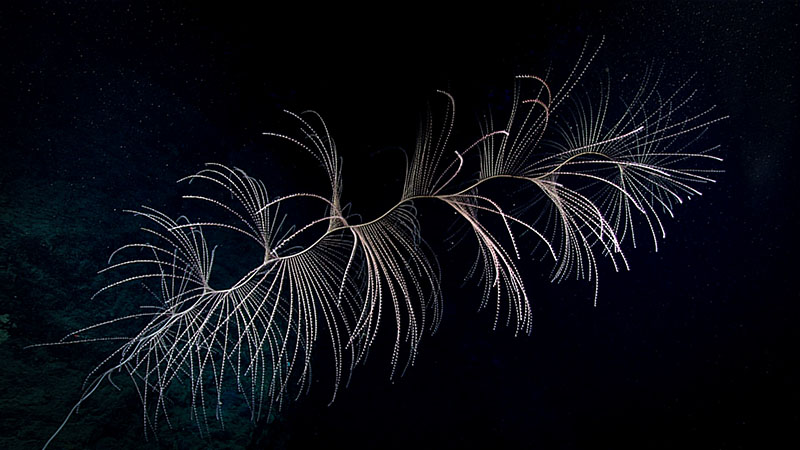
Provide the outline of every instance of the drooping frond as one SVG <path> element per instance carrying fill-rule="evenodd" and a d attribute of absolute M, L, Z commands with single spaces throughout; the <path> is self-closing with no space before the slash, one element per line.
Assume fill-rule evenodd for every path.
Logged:
<path fill-rule="evenodd" d="M 377 220 L 350 228 L 358 243 L 364 262 L 366 283 L 362 307 L 351 339 L 366 339 L 365 352 L 374 341 L 377 334 L 383 309 L 391 305 L 396 325 L 396 338 L 391 360 L 393 377 L 400 359 L 401 342 L 405 341 L 409 347 L 407 361 L 403 371 L 414 362 L 427 322 L 431 332 L 435 331 L 441 319 L 441 295 L 438 263 L 433 255 L 426 251 L 426 246 L 419 235 L 419 227 L 413 206 L 405 203 Z"/>
<path fill-rule="evenodd" d="M 510 325 L 513 316 L 515 320 L 514 327 L 517 333 L 531 334 L 532 328 L 532 310 L 521 275 L 514 261 L 519 255 L 509 220 L 519 223 L 528 228 L 528 226 L 503 212 L 497 204 L 488 198 L 473 194 L 462 194 L 443 197 L 443 201 L 449 205 L 466 221 L 473 232 L 478 244 L 478 257 L 472 270 L 477 270 L 481 266 L 480 282 L 484 288 L 480 308 L 486 307 L 493 296 L 497 302 L 493 328 L 496 328 L 500 319 L 502 304 L 508 303 L 506 326 Z M 504 223 L 514 250 L 510 255 L 491 230 L 481 222 L 480 213 L 498 215 Z"/>
<path fill-rule="evenodd" d="M 602 41 L 591 49 L 589 39 L 585 44 L 570 73 L 557 90 L 553 90 L 545 77 L 531 74 L 518 75 L 515 80 L 511 109 L 504 129 L 506 133 L 494 139 L 488 139 L 482 143 L 480 155 L 480 179 L 498 176 L 519 175 L 530 162 L 537 158 L 539 144 L 550 123 L 552 115 L 556 113 L 563 102 L 570 97 L 594 59 L 602 45 Z M 487 135 L 496 130 L 494 120 L 490 113 L 482 125 L 483 135 Z"/>
<path fill-rule="evenodd" d="M 455 117 L 455 100 L 449 93 L 437 90 L 437 94 L 446 97 L 445 111 L 441 119 L 436 118 L 429 107 L 424 120 L 420 124 L 414 153 L 406 169 L 405 180 L 402 197 L 403 201 L 416 196 L 433 194 L 439 188 L 446 184 L 446 170 L 442 171 L 443 158 L 447 152 L 448 144 L 452 133 Z"/>
<path fill-rule="evenodd" d="M 315 111 L 307 111 L 301 114 L 284 111 L 300 123 L 300 131 L 304 137 L 298 139 L 287 135 L 269 132 L 261 133 L 264 135 L 277 137 L 292 142 L 312 155 L 325 169 L 330 185 L 331 192 L 330 197 L 331 209 L 329 215 L 333 217 L 330 221 L 330 229 L 340 225 L 339 219 L 334 218 L 342 215 L 341 192 L 342 194 L 341 163 L 334 142 L 330 135 L 326 124 L 320 115 Z M 306 120 L 303 116 L 309 116 L 312 120 Z M 311 121 L 317 122 L 316 127 Z"/>

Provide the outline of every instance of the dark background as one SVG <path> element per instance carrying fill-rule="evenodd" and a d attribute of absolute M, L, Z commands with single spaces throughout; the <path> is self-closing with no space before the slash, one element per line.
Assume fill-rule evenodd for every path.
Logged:
<path fill-rule="evenodd" d="M 533 336 L 514 338 L 508 329 L 491 332 L 492 311 L 477 313 L 479 289 L 459 283 L 466 267 L 459 252 L 443 253 L 446 316 L 438 334 L 425 340 L 416 365 L 402 378 L 389 383 L 389 355 L 375 354 L 331 407 L 324 369 L 309 396 L 286 408 L 271 426 L 234 425 L 204 441 L 191 429 L 162 430 L 159 441 L 144 441 L 139 404 L 130 389 L 101 388 L 68 424 L 52 448 L 484 448 L 753 448 L 790 447 L 798 429 L 797 346 L 800 341 L 797 273 L 798 9 L 796 2 L 647 2 L 557 6 L 529 2 L 524 9 L 495 3 L 438 11 L 403 3 L 321 11 L 310 5 L 292 9 L 225 2 L 204 8 L 186 2 L 3 2 L 0 10 L 0 310 L 9 338 L 0 344 L 0 448 L 36 448 L 42 445 L 77 400 L 82 377 L 105 356 L 103 346 L 23 349 L 26 345 L 56 340 L 71 331 L 134 309 L 137 297 L 88 298 L 107 281 L 95 276 L 112 249 L 136 239 L 139 222 L 120 210 L 145 204 L 174 213 L 183 211 L 175 181 L 210 160 L 242 167 L 278 194 L 321 187 L 312 160 L 260 133 L 287 130 L 281 110 L 315 109 L 325 118 L 344 159 L 345 199 L 368 218 L 395 202 L 402 178 L 400 148 L 412 149 L 418 118 L 435 89 L 448 89 L 457 99 L 457 126 L 467 141 L 475 136 L 475 114 L 507 98 L 514 74 L 553 71 L 554 80 L 571 67 L 587 38 L 606 41 L 591 71 L 635 75 L 649 64 L 663 64 L 667 84 L 694 76 L 698 104 L 717 105 L 716 113 L 731 117 L 711 129 L 707 140 L 721 143 L 724 173 L 698 198 L 680 207 L 657 254 L 643 247 L 630 253 L 633 271 L 619 274 L 604 263 L 598 306 L 592 307 L 592 287 L 586 283 L 547 284 L 548 266 L 524 267 L 535 313 Z"/>

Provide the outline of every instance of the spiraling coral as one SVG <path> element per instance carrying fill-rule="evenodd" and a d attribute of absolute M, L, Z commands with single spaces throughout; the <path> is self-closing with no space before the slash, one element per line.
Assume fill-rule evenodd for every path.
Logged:
<path fill-rule="evenodd" d="M 667 95 L 659 94 L 662 71 L 646 69 L 639 86 L 620 100 L 621 108 L 613 106 L 610 75 L 591 92 L 579 83 L 600 47 L 586 46 L 569 76 L 556 90 L 544 76 L 516 76 L 512 109 L 502 121 L 488 113 L 481 122 L 481 136 L 471 145 L 453 150 L 451 142 L 455 121 L 455 101 L 448 92 L 437 92 L 443 114 L 427 113 L 421 124 L 416 146 L 407 164 L 402 192 L 396 204 L 380 216 L 366 222 L 343 206 L 342 164 L 326 124 L 316 112 L 289 113 L 298 126 L 294 133 L 263 133 L 296 146 L 314 156 L 326 173 L 330 188 L 326 196 L 308 192 L 270 198 L 265 184 L 241 170 L 214 163 L 182 180 L 217 192 L 183 196 L 220 212 L 228 220 L 198 221 L 169 215 L 145 206 L 131 212 L 146 221 L 143 241 L 122 246 L 111 255 L 106 273 L 141 268 L 143 273 L 122 277 L 99 291 L 96 295 L 136 282 L 144 282 L 160 301 L 154 309 L 79 329 L 56 344 L 90 343 L 104 338 L 75 337 L 129 319 L 145 323 L 88 376 L 73 412 L 115 371 L 128 372 L 144 404 L 145 429 L 156 430 L 161 416 L 168 422 L 167 389 L 179 381 L 190 390 L 192 414 L 202 433 L 209 431 L 208 416 L 222 420 L 223 392 L 235 389 L 248 404 L 253 420 L 309 387 L 313 354 L 319 341 L 328 341 L 333 356 L 334 398 L 357 364 L 363 361 L 387 319 L 395 323 L 395 339 L 391 361 L 392 378 L 413 364 L 425 333 L 435 331 L 441 321 L 443 296 L 437 257 L 421 236 L 415 202 L 430 202 L 452 210 L 478 245 L 472 271 L 482 287 L 481 306 L 495 305 L 495 326 L 503 322 L 519 333 L 532 333 L 532 308 L 518 264 L 537 252 L 551 262 L 554 282 L 571 277 L 593 281 L 597 300 L 598 257 L 608 258 L 616 269 L 629 267 L 622 248 L 627 241 L 635 247 L 645 236 L 655 247 L 664 234 L 663 218 L 687 198 L 700 194 L 696 185 L 711 182 L 714 171 L 702 163 L 722 161 L 712 154 L 718 146 L 702 147 L 701 138 L 708 126 L 724 118 L 691 107 L 694 94 L 685 82 Z M 206 239 L 209 228 L 220 228 L 245 237 L 264 257 L 231 287 L 220 289 L 210 287 L 216 252 Z M 294 223 L 280 210 L 295 202 L 318 203 L 319 217 L 304 223 Z M 506 191 L 489 188 L 494 184 L 511 186 Z"/>

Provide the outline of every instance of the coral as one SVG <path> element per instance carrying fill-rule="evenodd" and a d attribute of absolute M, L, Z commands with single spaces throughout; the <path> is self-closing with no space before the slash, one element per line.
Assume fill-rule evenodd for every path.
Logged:
<path fill-rule="evenodd" d="M 363 361 L 388 321 L 395 323 L 391 362 L 392 377 L 401 374 L 413 364 L 425 334 L 436 330 L 442 318 L 443 297 L 437 251 L 424 241 L 415 205 L 426 202 L 451 211 L 476 245 L 476 257 L 469 274 L 481 285 L 480 306 L 495 309 L 494 326 L 507 325 L 520 335 L 532 332 L 532 308 L 519 262 L 537 258 L 552 264 L 552 281 L 574 278 L 592 281 L 597 299 L 599 258 L 608 259 L 616 270 L 629 268 L 623 249 L 649 240 L 655 248 L 664 236 L 664 217 L 673 215 L 674 206 L 700 193 L 696 185 L 712 182 L 715 147 L 701 144 L 705 128 L 723 118 L 693 107 L 688 81 L 663 94 L 661 70 L 647 69 L 636 86 L 615 103 L 609 75 L 591 92 L 580 84 L 598 49 L 587 44 L 569 76 L 557 87 L 545 76 L 516 76 L 511 107 L 506 116 L 484 115 L 479 136 L 472 144 L 454 149 L 455 99 L 442 90 L 420 125 L 417 143 L 407 162 L 402 190 L 397 202 L 383 214 L 368 221 L 350 212 L 343 199 L 342 162 L 327 126 L 317 112 L 288 113 L 297 124 L 297 132 L 264 134 L 311 153 L 323 168 L 328 191 L 324 194 L 305 192 L 271 198 L 264 183 L 241 170 L 213 162 L 183 180 L 198 191 L 183 197 L 219 214 L 219 221 L 175 217 L 146 206 L 128 211 L 145 220 L 144 241 L 124 245 L 112 254 L 105 272 L 117 272 L 120 277 L 95 295 L 142 282 L 157 302 L 139 313 L 93 325 L 70 334 L 58 344 L 86 343 L 115 338 L 92 337 L 95 330 L 128 321 L 139 323 L 138 332 L 127 339 L 89 375 L 76 408 L 116 371 L 129 373 L 143 404 L 146 430 L 169 422 L 167 399 L 177 386 L 188 393 L 190 407 L 201 432 L 209 431 L 209 416 L 224 423 L 223 409 L 233 393 L 245 400 L 253 420 L 310 387 L 312 361 L 319 344 L 327 343 L 333 359 L 334 398 L 357 364 Z M 259 261 L 228 287 L 217 287 L 212 277 L 216 253 L 209 230 L 221 229 L 242 237 L 260 252 Z M 316 217 L 302 222 L 297 211 L 318 213 Z"/>

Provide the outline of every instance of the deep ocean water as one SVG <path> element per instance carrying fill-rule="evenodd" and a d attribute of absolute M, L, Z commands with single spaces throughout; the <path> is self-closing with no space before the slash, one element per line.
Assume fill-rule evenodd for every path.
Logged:
<path fill-rule="evenodd" d="M 143 292 L 128 290 L 89 300 L 109 279 L 97 274 L 113 249 L 136 239 L 141 222 L 121 210 L 147 205 L 168 211 L 192 211 L 175 181 L 214 161 L 244 168 L 277 193 L 319 189 L 313 161 L 261 136 L 263 131 L 281 131 L 281 109 L 318 111 L 325 117 L 344 160 L 345 198 L 367 217 L 390 207 L 402 184 L 402 148 L 413 148 L 418 118 L 435 89 L 447 89 L 456 99 L 458 129 L 471 130 L 487 104 L 502 108 L 516 73 L 568 70 L 587 37 L 605 35 L 605 43 L 591 71 L 633 76 L 648 64 L 663 64 L 665 77 L 691 79 L 699 100 L 731 118 L 711 128 L 706 138 L 722 144 L 723 172 L 699 197 L 678 208 L 657 254 L 646 247 L 630 252 L 631 272 L 615 273 L 610 265 L 601 265 L 600 297 L 594 308 L 591 283 L 547 281 L 549 266 L 524 267 L 535 313 L 533 335 L 514 338 L 510 329 L 491 330 L 492 310 L 477 313 L 479 289 L 461 280 L 467 249 L 441 253 L 444 274 L 445 316 L 438 334 L 426 338 L 414 368 L 390 384 L 388 356 L 376 352 L 331 407 L 324 369 L 316 376 L 311 392 L 267 420 L 252 425 L 245 410 L 232 406 L 227 427 L 201 439 L 189 420 L 177 413 L 173 430 L 161 425 L 157 441 L 143 434 L 141 405 L 124 374 L 97 391 L 59 435 L 50 448 L 487 448 L 688 448 L 767 448 L 797 437 L 788 432 L 798 427 L 797 350 L 800 305 L 796 283 L 798 99 L 798 8 L 795 2 L 676 2 L 532 7 L 532 15 L 505 9 L 471 14 L 462 22 L 453 14 L 361 11 L 369 20 L 340 11 L 329 14 L 242 7 L 197 7 L 188 2 L 140 2 L 7 2 L 0 6 L 0 225 L 0 448 L 40 448 L 79 398 L 82 378 L 114 348 L 113 343 L 31 348 L 25 346 L 55 341 L 74 330 L 138 310 Z M 186 407 L 186 399 L 178 397 L 174 407 Z"/>

